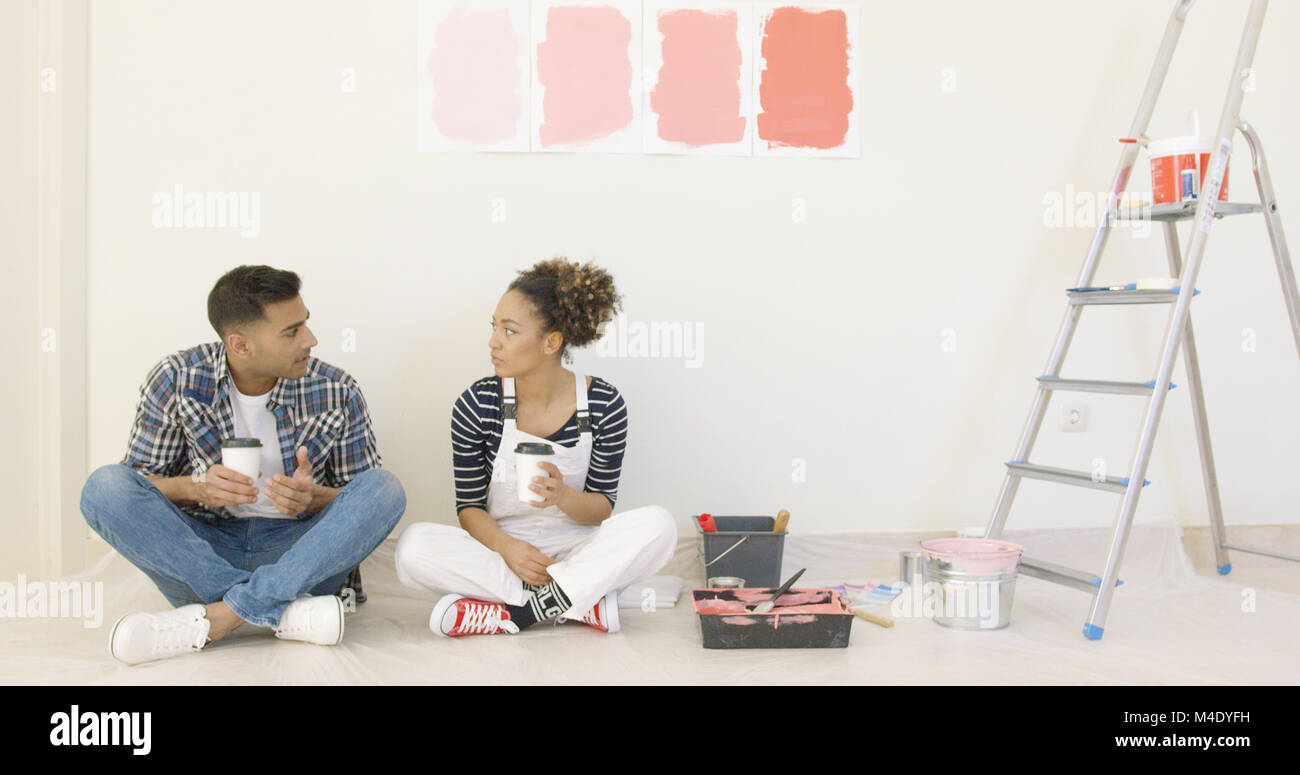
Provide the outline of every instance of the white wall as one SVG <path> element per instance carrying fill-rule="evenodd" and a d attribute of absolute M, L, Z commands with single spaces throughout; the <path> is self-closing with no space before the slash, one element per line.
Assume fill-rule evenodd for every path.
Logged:
<path fill-rule="evenodd" d="M 40 341 L 37 322 L 36 185 L 37 24 L 35 2 L 5 4 L 0 11 L 0 103 L 10 107 L 22 119 L 0 121 L 0 254 L 3 258 L 6 299 L 0 306 L 0 361 L 4 364 L 5 378 L 0 380 L 0 423 L 13 443 L 0 446 L 0 483 L 5 493 L 5 509 L 0 521 L 5 539 L 0 541 L 0 579 L 13 579 L 19 572 L 35 576 L 41 571 L 38 553 L 38 457 L 35 451 L 37 420 L 37 376 Z"/>
<path fill-rule="evenodd" d="M 448 427 L 450 405 L 467 383 L 490 372 L 485 351 L 490 311 L 516 269 L 557 253 L 600 262 L 614 272 L 633 320 L 702 322 L 706 336 L 703 367 L 689 370 L 680 360 L 608 359 L 580 353 L 577 365 L 618 385 L 629 401 L 632 429 L 619 504 L 666 504 L 685 526 L 688 514 L 793 511 L 796 529 L 811 532 L 948 528 L 986 521 L 1062 313 L 1092 230 L 1043 227 L 1043 196 L 1067 187 L 1097 191 L 1107 186 L 1172 2 L 866 2 L 862 19 L 863 157 L 852 160 L 537 154 L 419 154 L 415 149 L 415 2 L 135 2 L 91 6 L 90 286 L 90 458 L 93 466 L 121 458 L 140 380 L 162 354 L 213 339 L 202 305 L 214 278 L 238 263 L 268 263 L 301 272 L 321 356 L 358 376 L 371 404 L 385 461 L 407 484 L 410 519 L 454 520 Z M 1300 370 L 1261 221 L 1240 219 L 1216 224 L 1194 308 L 1225 506 L 1229 523 L 1295 523 L 1292 440 L 1300 429 Z M 1280 1 L 1271 7 L 1256 59 L 1258 88 L 1244 107 L 1265 138 L 1283 204 L 1300 191 L 1300 57 L 1287 43 L 1300 23 L 1300 6 Z M 1185 109 L 1197 106 L 1210 127 L 1220 108 L 1247 3 L 1224 0 L 1195 7 L 1150 134 L 1179 134 Z M 1152 377 L 1164 311 L 1089 310 L 1065 375 L 1144 380 Z M 1204 524 L 1205 510 L 1185 391 L 1174 392 L 1139 511 Z M 1091 428 L 1080 435 L 1061 434 L 1052 411 L 1035 459 L 1079 469 L 1104 456 L 1113 471 L 1128 464 L 1140 411 L 1138 398 L 1090 397 Z M 261 236 L 243 240 L 235 232 L 152 228 L 151 195 L 179 184 L 192 191 L 260 191 Z M 1110 524 L 1117 498 L 1032 482 L 1024 485 L 1012 523 L 1028 527 Z M 1099 278 L 1110 283 L 1166 273 L 1159 231 L 1144 239 L 1116 234 Z M 1254 200 L 1243 141 L 1229 173 L 1236 199 Z M 357 92 L 340 90 L 341 68 L 355 68 Z M 1242 329 L 1257 331 L 1258 351 L 1242 352 Z M 956 92 L 941 91 L 941 70 L 955 69 Z M 507 203 L 504 223 L 489 220 L 494 197 Z M 807 482 L 790 481 L 795 458 L 806 460 Z M 807 222 L 791 220 L 796 197 L 807 201 Z M 341 352 L 344 329 L 356 331 L 356 352 Z M 955 330 L 956 352 L 943 351 L 941 330 Z M 1285 223 L 1300 241 L 1300 223 L 1288 212 Z"/>

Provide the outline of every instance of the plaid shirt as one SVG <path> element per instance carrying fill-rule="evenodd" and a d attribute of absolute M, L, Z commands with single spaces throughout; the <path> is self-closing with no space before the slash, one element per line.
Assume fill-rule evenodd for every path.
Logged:
<path fill-rule="evenodd" d="M 200 474 L 221 460 L 221 440 L 235 437 L 233 412 L 228 391 L 233 379 L 229 376 L 224 343 L 206 344 L 166 357 L 151 370 L 142 388 L 124 462 L 143 475 L 169 477 Z M 357 382 L 346 372 L 311 357 L 305 375 L 297 380 L 279 379 L 268 396 L 267 407 L 275 417 L 286 476 L 296 469 L 296 449 L 305 445 L 317 484 L 341 488 L 358 474 L 382 465 L 366 403 Z M 229 517 L 224 511 L 195 504 L 182 507 L 186 513 L 208 522 Z M 362 602 L 359 573 L 353 571 L 357 584 L 351 584 Z"/>

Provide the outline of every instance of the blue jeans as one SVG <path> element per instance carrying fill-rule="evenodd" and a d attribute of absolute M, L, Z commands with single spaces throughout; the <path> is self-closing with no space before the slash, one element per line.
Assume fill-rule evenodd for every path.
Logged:
<path fill-rule="evenodd" d="M 82 491 L 81 510 L 91 528 L 150 578 L 173 606 L 224 601 L 238 617 L 257 626 L 276 627 L 286 606 L 301 594 L 334 594 L 341 588 L 350 570 L 359 565 L 389 534 L 403 515 L 406 502 L 404 490 L 395 475 L 381 469 L 366 470 L 342 488 L 328 506 L 307 519 L 234 518 L 209 523 L 184 513 L 143 476 L 125 464 L 106 465 L 93 472 Z"/>

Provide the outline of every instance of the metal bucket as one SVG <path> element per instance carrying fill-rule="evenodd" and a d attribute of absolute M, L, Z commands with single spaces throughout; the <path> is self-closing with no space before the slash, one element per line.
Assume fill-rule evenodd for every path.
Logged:
<path fill-rule="evenodd" d="M 965 630 L 994 630 L 1009 626 L 1017 573 L 999 573 L 991 575 L 975 575 L 956 571 L 937 559 L 926 559 L 923 568 L 925 594 L 935 596 L 933 620 L 942 626 Z"/>
<path fill-rule="evenodd" d="M 934 621 L 942 626 L 965 630 L 995 630 L 1009 626 L 1019 560 L 1022 550 L 1019 545 L 1004 541 L 960 538 L 956 539 L 936 539 L 922 543 L 924 593 L 934 596 Z"/>
<path fill-rule="evenodd" d="M 716 532 L 703 532 L 696 520 L 696 528 L 701 538 L 700 552 L 705 577 L 730 576 L 744 579 L 747 586 L 776 588 L 783 580 L 780 574 L 782 563 L 785 532 L 773 532 L 775 519 L 771 517 L 715 516 Z"/>

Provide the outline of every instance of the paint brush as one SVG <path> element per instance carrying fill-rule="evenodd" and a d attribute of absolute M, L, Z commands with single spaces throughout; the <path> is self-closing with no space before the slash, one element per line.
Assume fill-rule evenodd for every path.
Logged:
<path fill-rule="evenodd" d="M 854 607 L 854 612 L 857 617 L 885 628 L 889 628 L 894 626 L 894 621 L 890 618 L 871 613 L 861 608 Z"/>
<path fill-rule="evenodd" d="M 796 572 L 792 577 L 782 584 L 770 598 L 755 605 L 754 608 L 750 609 L 753 613 L 764 614 L 770 611 L 774 606 L 777 600 L 788 591 L 801 575 L 805 572 L 806 567 Z"/>
<path fill-rule="evenodd" d="M 1136 283 L 1130 283 L 1125 285 L 1105 286 L 1090 286 L 1069 288 L 1066 292 L 1074 293 L 1078 293 L 1104 291 L 1130 291 L 1137 290 Z"/>

